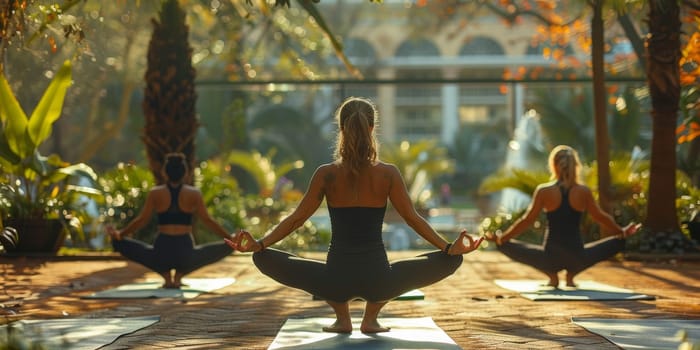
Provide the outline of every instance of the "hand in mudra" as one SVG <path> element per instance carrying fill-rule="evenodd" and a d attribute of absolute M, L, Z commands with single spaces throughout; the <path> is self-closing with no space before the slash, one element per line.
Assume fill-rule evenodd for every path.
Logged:
<path fill-rule="evenodd" d="M 476 239 L 472 238 L 472 236 L 468 234 L 466 230 L 462 230 L 457 238 L 452 244 L 448 252 L 449 255 L 456 255 L 465 254 L 473 251 L 477 249 L 483 241 L 485 237 L 480 237 Z"/>
<path fill-rule="evenodd" d="M 642 225 L 641 224 L 632 222 L 627 225 L 623 228 L 623 235 L 622 233 L 623 238 L 626 238 L 635 234 L 638 232 Z"/>
<path fill-rule="evenodd" d="M 249 232 L 241 230 L 231 239 L 224 239 L 225 242 L 232 248 L 241 252 L 255 252 L 260 250 L 260 245 L 252 236 Z"/>

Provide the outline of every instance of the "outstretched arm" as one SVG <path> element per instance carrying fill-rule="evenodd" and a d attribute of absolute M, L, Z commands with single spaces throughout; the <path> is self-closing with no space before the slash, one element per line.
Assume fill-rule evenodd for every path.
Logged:
<path fill-rule="evenodd" d="M 431 244 L 439 249 L 444 251 L 449 242 L 437 233 L 424 218 L 417 213 L 408 193 L 405 183 L 399 171 L 395 166 L 391 165 L 387 171 L 387 176 L 390 177 L 390 185 L 389 198 L 393 206 L 407 224 L 423 238 Z"/>
<path fill-rule="evenodd" d="M 506 242 L 520 234 L 534 223 L 543 208 L 543 192 L 539 186 L 534 193 L 531 202 L 523 215 L 514 222 L 500 237 L 496 238 L 496 243 L 500 245 L 501 243 Z"/>
<path fill-rule="evenodd" d="M 205 225 L 207 227 L 215 233 L 223 238 L 230 238 L 233 236 L 229 232 L 210 215 L 204 203 L 201 193 L 197 190 L 195 202 L 195 210 L 194 212 L 197 216 Z"/>
<path fill-rule="evenodd" d="M 252 251 L 256 252 L 272 245 L 281 240 L 295 230 L 303 225 L 306 220 L 317 210 L 323 200 L 325 195 L 324 186 L 323 172 L 322 167 L 316 170 L 312 177 L 311 182 L 298 207 L 288 216 L 283 219 L 274 229 L 258 240 L 256 244 L 241 244 L 241 241 L 251 240 L 250 235 L 239 234 L 233 246 L 240 251 Z"/>
<path fill-rule="evenodd" d="M 154 209 L 154 203 L 155 199 L 152 191 L 149 191 L 146 198 L 144 205 L 138 215 L 129 223 L 125 227 L 120 230 L 116 230 L 111 226 L 107 226 L 106 229 L 111 236 L 115 239 L 119 240 L 124 236 L 128 236 L 132 234 L 143 227 L 148 224 L 152 216 Z"/>
<path fill-rule="evenodd" d="M 593 197 L 593 196 L 589 188 L 584 188 L 585 192 L 584 191 L 585 208 L 593 220 L 610 231 L 624 238 L 634 234 L 639 229 L 641 225 L 634 223 L 630 223 L 624 227 L 617 224 L 612 216 L 606 212 L 602 210 Z"/>

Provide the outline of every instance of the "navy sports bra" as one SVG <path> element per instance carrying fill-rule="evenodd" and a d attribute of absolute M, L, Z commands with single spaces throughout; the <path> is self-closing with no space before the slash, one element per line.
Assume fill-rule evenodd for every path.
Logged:
<path fill-rule="evenodd" d="M 160 225 L 192 225 L 192 213 L 183 212 L 180 208 L 178 203 L 180 190 L 182 189 L 182 185 L 176 186 L 178 187 L 173 187 L 168 184 L 167 187 L 170 191 L 171 201 L 170 205 L 167 210 L 163 212 L 159 212 L 157 215 L 158 223 Z"/>

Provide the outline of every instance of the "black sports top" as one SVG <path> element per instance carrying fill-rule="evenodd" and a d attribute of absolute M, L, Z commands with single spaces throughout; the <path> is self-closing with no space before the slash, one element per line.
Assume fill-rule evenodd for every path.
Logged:
<path fill-rule="evenodd" d="M 582 238 L 580 232 L 580 224 L 582 213 L 572 208 L 569 202 L 569 189 L 560 186 L 561 197 L 561 203 L 558 208 L 546 213 L 548 224 L 548 233 L 546 239 L 546 244 L 554 244 L 561 246 L 575 248 L 581 248 L 583 244 Z"/>
<path fill-rule="evenodd" d="M 180 208 L 178 203 L 180 190 L 182 189 L 182 185 L 176 186 L 178 187 L 173 187 L 168 184 L 167 187 L 170 191 L 171 201 L 170 205 L 167 210 L 163 212 L 159 212 L 157 215 L 158 223 L 160 225 L 192 225 L 192 213 L 183 212 Z"/>

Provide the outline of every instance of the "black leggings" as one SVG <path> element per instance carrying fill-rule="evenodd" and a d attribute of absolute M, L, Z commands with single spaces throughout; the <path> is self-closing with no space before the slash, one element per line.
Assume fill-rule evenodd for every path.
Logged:
<path fill-rule="evenodd" d="M 216 242 L 195 246 L 191 234 L 177 235 L 170 235 L 159 233 L 152 246 L 138 240 L 127 238 L 112 241 L 113 249 L 128 259 L 134 261 L 158 273 L 164 273 L 174 269 L 180 274 L 184 275 L 202 267 L 222 259 L 233 252 L 231 248 L 223 242 Z"/>
<path fill-rule="evenodd" d="M 253 255 L 254 263 L 262 273 L 285 285 L 303 290 L 322 299 L 335 302 L 346 302 L 356 298 L 361 298 L 370 302 L 386 302 L 411 290 L 433 284 L 453 274 L 463 261 L 462 255 L 449 256 L 440 251 L 436 251 L 382 265 L 357 263 L 331 268 L 323 261 L 302 258 L 276 249 L 268 248 Z"/>
<path fill-rule="evenodd" d="M 515 240 L 510 240 L 497 247 L 501 252 L 513 260 L 533 267 L 547 274 L 555 273 L 562 270 L 566 270 L 570 274 L 575 275 L 601 261 L 608 259 L 624 249 L 626 240 L 615 237 L 609 237 L 597 241 L 586 244 L 583 249 L 577 250 L 573 250 L 560 247 L 551 244 L 545 247 L 538 245 L 530 244 Z"/>

